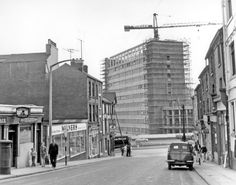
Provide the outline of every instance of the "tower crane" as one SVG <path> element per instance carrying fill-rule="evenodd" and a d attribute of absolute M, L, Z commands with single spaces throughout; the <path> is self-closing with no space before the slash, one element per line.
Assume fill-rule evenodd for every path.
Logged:
<path fill-rule="evenodd" d="M 196 26 L 194 27 L 206 26 L 215 25 L 219 25 L 222 23 L 210 23 L 212 22 L 206 23 L 181 23 L 171 24 L 167 24 L 160 26 L 158 26 L 157 21 L 157 15 L 159 14 L 155 13 L 153 15 L 153 25 L 138 25 L 134 26 L 130 25 L 125 25 L 124 27 L 124 31 L 129 31 L 135 29 L 153 29 L 154 33 L 154 38 L 158 39 L 159 41 L 159 38 L 158 29 L 167 28 L 184 27 L 189 27 Z"/>

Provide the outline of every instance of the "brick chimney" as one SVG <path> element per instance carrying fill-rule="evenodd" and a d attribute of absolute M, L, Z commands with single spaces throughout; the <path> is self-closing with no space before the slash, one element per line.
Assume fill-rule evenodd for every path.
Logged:
<path fill-rule="evenodd" d="M 88 66 L 87 65 L 83 65 L 83 71 L 86 73 L 88 73 Z"/>
<path fill-rule="evenodd" d="M 83 69 L 83 61 L 80 57 L 80 59 L 77 58 L 76 60 L 71 62 L 71 65 L 72 67 L 77 69 L 81 71 L 82 73 Z"/>

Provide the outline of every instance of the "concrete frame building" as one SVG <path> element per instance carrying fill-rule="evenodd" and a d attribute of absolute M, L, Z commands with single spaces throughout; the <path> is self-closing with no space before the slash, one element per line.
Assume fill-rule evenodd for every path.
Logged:
<path fill-rule="evenodd" d="M 190 75 L 189 46 L 186 42 L 178 41 L 152 39 L 104 60 L 102 64 L 102 72 L 104 84 L 104 90 L 109 91 L 116 92 L 117 100 L 116 112 L 120 123 L 121 130 L 126 134 L 152 134 L 175 133 L 181 132 L 180 127 L 176 128 L 176 123 L 166 124 L 164 117 L 164 110 L 175 109 L 180 110 L 181 105 L 185 105 L 191 111 L 186 111 L 186 115 L 190 113 L 192 117 L 192 105 L 191 98 L 192 90 L 190 86 L 191 82 Z M 193 120 L 189 122 L 189 130 L 193 129 Z"/>

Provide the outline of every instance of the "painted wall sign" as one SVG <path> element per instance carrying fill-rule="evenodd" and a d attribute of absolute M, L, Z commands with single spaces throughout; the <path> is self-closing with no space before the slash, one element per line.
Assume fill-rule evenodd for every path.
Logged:
<path fill-rule="evenodd" d="M 66 129 L 68 133 L 71 132 L 79 131 L 82 130 L 86 130 L 87 126 L 86 127 L 86 123 L 76 123 L 72 124 L 68 124 L 58 125 L 53 125 L 52 128 L 52 135 L 63 134 L 64 134 L 64 133 Z"/>
<path fill-rule="evenodd" d="M 0 124 L 6 124 L 7 123 L 6 118 L 0 118 Z"/>

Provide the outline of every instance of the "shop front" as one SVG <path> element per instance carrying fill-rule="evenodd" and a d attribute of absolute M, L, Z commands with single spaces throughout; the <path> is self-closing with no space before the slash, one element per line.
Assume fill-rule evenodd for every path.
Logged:
<path fill-rule="evenodd" d="M 67 156 L 67 160 L 84 159 L 86 159 L 86 154 L 87 146 L 86 148 L 87 138 L 86 136 L 87 132 L 87 125 L 86 121 L 78 121 L 74 123 L 68 122 L 70 123 L 63 123 L 53 124 L 52 129 L 52 135 L 59 147 L 58 160 L 65 160 L 65 156 Z"/>
<path fill-rule="evenodd" d="M 100 142 L 99 131 L 99 127 L 95 126 L 91 126 L 90 128 L 89 126 L 89 158 L 93 158 L 100 157 Z"/>
<path fill-rule="evenodd" d="M 17 168 L 26 167 L 31 165 L 30 150 L 34 147 L 37 153 L 37 163 L 39 160 L 39 153 L 40 144 L 42 140 L 43 132 L 42 118 L 43 118 L 43 106 L 27 105 L 10 105 L 0 104 L 0 140 L 12 140 L 11 162 L 11 166 Z"/>

